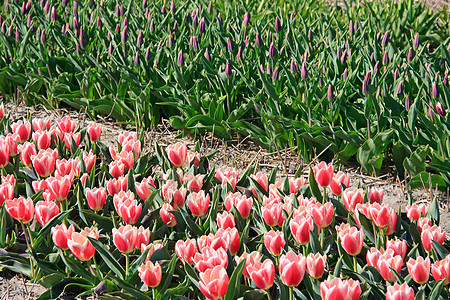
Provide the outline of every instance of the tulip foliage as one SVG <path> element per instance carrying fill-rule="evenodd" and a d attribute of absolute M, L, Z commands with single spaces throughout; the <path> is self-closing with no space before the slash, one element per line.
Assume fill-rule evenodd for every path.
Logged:
<path fill-rule="evenodd" d="M 430 9 L 416 0 L 387 0 L 366 1 L 342 8 L 314 0 L 189 1 L 143 0 L 138 1 L 46 0 L 4 0 L 0 6 L 0 89 L 8 100 L 23 92 L 28 104 L 42 103 L 49 107 L 71 106 L 77 109 L 87 107 L 86 112 L 92 116 L 107 115 L 122 123 L 128 122 L 139 127 L 155 127 L 162 118 L 170 119 L 171 127 L 195 134 L 213 132 L 221 138 L 230 139 L 236 134 L 249 137 L 271 151 L 294 146 L 306 162 L 325 149 L 324 156 L 330 159 L 335 155 L 344 161 L 355 157 L 368 173 L 377 174 L 386 158 L 392 158 L 400 178 L 411 176 L 411 187 L 434 186 L 443 189 L 450 184 L 449 170 L 450 158 L 448 115 L 450 100 L 448 77 L 450 56 L 450 25 L 446 11 L 432 13 Z M 48 135 L 37 133 L 39 150 L 48 144 Z M 16 124 L 21 138 L 26 138 L 26 124 Z M 114 177 L 124 171 L 118 166 L 114 166 Z M 94 128 L 87 133 L 95 141 L 97 137 Z M 428 161 L 433 172 L 424 165 Z M 65 142 L 70 145 L 69 135 Z"/>
<path fill-rule="evenodd" d="M 1 154 L 4 158 L 0 187 L 0 269 L 21 273 L 48 289 L 39 299 L 48 299 L 60 296 L 79 297 L 91 295 L 108 298 L 143 299 L 239 299 L 404 299 L 447 299 L 449 295 L 450 269 L 449 246 L 445 239 L 445 232 L 439 225 L 439 208 L 435 199 L 430 205 L 409 204 L 404 213 L 383 202 L 383 189 L 373 187 L 350 188 L 351 175 L 335 169 L 335 165 L 322 162 L 310 169 L 308 178 L 302 177 L 300 168 L 295 176 L 282 179 L 274 168 L 270 174 L 260 173 L 253 165 L 243 172 L 230 167 L 210 166 L 209 161 L 214 153 L 201 157 L 199 147 L 190 150 L 184 142 L 162 147 L 155 142 L 151 150 L 141 151 L 142 140 L 134 133 L 124 132 L 117 137 L 116 145 L 106 146 L 101 139 L 101 125 L 94 124 L 82 129 L 74 120 L 67 117 L 56 120 L 56 124 L 40 119 L 11 120 L 7 115 L 0 120 L 1 139 L 12 139 L 10 143 L 0 144 Z M 47 132 L 50 138 L 47 149 L 38 149 L 35 132 Z M 15 150 L 25 145 L 31 149 L 27 158 Z"/>

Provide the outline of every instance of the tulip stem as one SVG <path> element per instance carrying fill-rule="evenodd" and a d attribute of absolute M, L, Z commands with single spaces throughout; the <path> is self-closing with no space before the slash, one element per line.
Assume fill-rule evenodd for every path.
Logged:
<path fill-rule="evenodd" d="M 268 296 L 268 300 L 272 300 L 272 298 L 270 294 L 269 289 L 267 289 L 266 292 Z"/>
<path fill-rule="evenodd" d="M 375 247 L 376 248 L 378 249 L 377 236 L 375 224 L 372 222 L 374 235 Z"/>
<path fill-rule="evenodd" d="M 95 258 L 95 254 L 93 257 L 93 261 L 95 266 L 95 270 L 97 274 L 97 276 L 99 276 L 101 280 L 103 280 L 103 276 L 102 272 L 100 272 Z"/>
<path fill-rule="evenodd" d="M 358 269 L 357 259 L 356 256 L 353 256 L 354 270 L 355 273 L 357 273 Z"/>
<path fill-rule="evenodd" d="M 293 300 L 294 299 L 293 294 L 293 287 L 289 287 L 289 300 Z"/>
<path fill-rule="evenodd" d="M 127 253 L 125 254 L 126 260 L 126 270 L 125 277 L 129 276 L 128 275 L 129 267 L 129 253 Z"/>
<path fill-rule="evenodd" d="M 22 227 L 26 242 L 29 253 L 29 257 L 31 273 L 31 279 L 34 280 L 34 266 L 31 253 L 31 249 L 30 242 L 28 237 L 26 227 L 25 229 L 25 224 L 22 222 L 20 222 L 22 226 Z M 28 226 L 27 225 L 28 231 L 30 234 L 29 230 Z M 31 239 L 31 234 L 30 237 Z"/>
<path fill-rule="evenodd" d="M 320 237 L 320 241 L 321 247 L 323 250 L 324 238 L 324 228 L 321 228 Z"/>
<path fill-rule="evenodd" d="M 323 205 L 326 201 L 327 197 L 326 187 L 323 187 L 323 198 L 322 203 Z"/>

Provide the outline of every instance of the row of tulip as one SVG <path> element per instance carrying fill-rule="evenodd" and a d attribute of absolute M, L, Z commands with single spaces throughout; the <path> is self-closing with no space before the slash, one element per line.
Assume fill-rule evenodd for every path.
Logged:
<path fill-rule="evenodd" d="M 354 156 L 368 173 L 377 174 L 390 151 L 400 177 L 412 176 L 411 187 L 422 186 L 423 178 L 443 189 L 450 184 L 447 165 L 450 157 L 448 119 L 446 112 L 450 106 L 448 82 L 449 60 L 449 19 L 446 13 L 432 13 L 422 4 L 408 0 L 370 1 L 343 10 L 330 8 L 317 0 L 267 1 L 236 5 L 231 1 L 135 1 L 95 2 L 89 1 L 24 0 L 20 1 L 5 1 L 0 7 L 0 54 L 0 86 L 8 98 L 18 90 L 23 91 L 28 103 L 44 102 L 49 108 L 65 104 L 78 108 L 88 107 L 88 115 L 104 114 L 123 122 L 130 122 L 138 127 L 154 127 L 162 117 L 170 119 L 172 127 L 196 134 L 212 131 L 221 138 L 232 139 L 234 133 L 249 137 L 273 152 L 277 149 L 296 146 L 302 158 L 307 161 L 313 158 L 314 148 L 330 159 L 336 154 L 342 161 Z M 423 164 L 431 160 L 431 167 L 438 172 L 430 177 Z"/>
<path fill-rule="evenodd" d="M 404 216 L 383 201 L 383 189 L 372 187 L 365 192 L 362 188 L 350 188 L 351 175 L 335 169 L 333 165 L 322 162 L 311 168 L 308 178 L 287 176 L 283 183 L 276 180 L 276 168 L 269 174 L 257 173 L 252 165 L 242 174 L 233 167 L 207 168 L 210 155 L 200 156 L 198 148 L 189 151 L 184 143 L 178 143 L 162 148 L 155 143 L 153 152 L 141 152 L 142 142 L 135 133 L 125 132 L 118 136 L 116 145 L 107 147 L 101 141 L 101 124 L 91 124 L 84 130 L 68 117 L 56 120 L 55 126 L 49 119 L 11 120 L 2 110 L 0 125 L 4 132 L 0 146 L 2 173 L 0 187 L 0 268 L 22 273 L 50 289 L 39 298 L 46 299 L 72 291 L 74 296 L 103 295 L 108 297 L 161 299 L 174 298 L 238 299 L 286 298 L 359 299 L 426 299 L 446 299 L 450 280 L 450 258 L 444 232 L 439 225 L 439 211 L 436 199 L 429 205 L 409 203 Z M 48 143 L 37 138 L 48 135 Z"/>

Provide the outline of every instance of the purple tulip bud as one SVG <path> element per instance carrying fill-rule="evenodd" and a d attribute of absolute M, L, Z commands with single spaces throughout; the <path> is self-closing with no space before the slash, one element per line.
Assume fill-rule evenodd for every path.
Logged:
<path fill-rule="evenodd" d="M 204 56 L 207 61 L 211 61 L 211 57 L 208 49 L 207 47 L 204 54 Z"/>
<path fill-rule="evenodd" d="M 30 11 L 32 3 L 31 0 L 29 0 L 27 3 L 25 9 L 26 7 L 26 12 L 28 13 Z"/>
<path fill-rule="evenodd" d="M 398 85 L 396 90 L 396 94 L 399 96 L 403 94 L 403 81 L 400 81 Z"/>
<path fill-rule="evenodd" d="M 272 43 L 272 32 L 269 32 L 268 35 L 268 42 Z"/>
<path fill-rule="evenodd" d="M 242 26 L 246 26 L 248 25 L 250 20 L 250 16 L 248 12 L 247 11 L 244 15 L 243 19 Z"/>
<path fill-rule="evenodd" d="M 264 68 L 262 64 L 260 64 L 260 69 L 261 73 L 263 73 L 264 75 L 265 71 Z"/>
<path fill-rule="evenodd" d="M 225 73 L 226 77 L 229 77 L 227 78 L 231 77 L 232 73 L 232 68 L 228 60 L 226 62 Z"/>
<path fill-rule="evenodd" d="M 297 73 L 298 71 L 298 66 L 296 62 L 295 62 L 293 58 L 292 57 L 290 67 L 290 71 L 293 73 Z"/>
<path fill-rule="evenodd" d="M 310 29 L 309 28 L 308 35 L 308 40 L 311 41 L 312 41 L 313 37 L 313 31 Z"/>
<path fill-rule="evenodd" d="M 172 13 L 175 13 L 176 12 L 176 8 L 174 0 L 172 0 L 170 9 Z"/>
<path fill-rule="evenodd" d="M 341 49 L 338 45 L 336 52 L 337 57 L 341 57 L 342 53 Z"/>
<path fill-rule="evenodd" d="M 325 66 L 323 66 L 322 69 L 323 76 L 326 77 L 327 74 L 327 70 Z"/>
<path fill-rule="evenodd" d="M 318 83 L 319 87 L 323 86 L 323 79 L 321 78 L 319 78 L 319 82 Z"/>
<path fill-rule="evenodd" d="M 234 47 L 234 45 L 230 38 L 228 36 L 227 41 L 227 45 L 228 51 L 231 51 L 229 52 L 233 51 Z"/>
<path fill-rule="evenodd" d="M 269 57 L 273 58 L 275 55 L 275 49 L 273 43 L 271 43 L 269 47 L 269 49 L 268 53 Z"/>
<path fill-rule="evenodd" d="M 80 29 L 79 39 L 79 43 L 80 47 L 84 49 L 85 47 L 85 31 L 84 33 L 82 26 Z"/>
<path fill-rule="evenodd" d="M 266 65 L 266 70 L 267 74 L 271 75 L 272 74 L 272 70 L 270 65 L 268 61 Z"/>
<path fill-rule="evenodd" d="M 147 0 L 143 0 L 142 3 L 142 8 L 146 8 L 147 6 Z"/>
<path fill-rule="evenodd" d="M 1 31 L 4 35 L 5 34 L 7 30 L 6 27 L 6 23 L 5 22 L 2 24 Z"/>
<path fill-rule="evenodd" d="M 33 20 L 32 22 L 31 14 L 29 14 L 27 18 L 27 27 L 33 27 Z"/>
<path fill-rule="evenodd" d="M 277 81 L 279 78 L 279 71 L 278 66 L 274 68 L 272 75 L 272 79 L 273 81 Z"/>
<path fill-rule="evenodd" d="M 191 36 L 190 39 L 189 44 L 191 49 L 194 49 L 192 50 L 197 51 L 199 49 L 198 42 L 196 36 Z"/>
<path fill-rule="evenodd" d="M 348 76 L 348 71 L 346 67 L 343 73 L 343 79 L 346 80 L 347 80 Z"/>
<path fill-rule="evenodd" d="M 201 21 L 200 19 L 199 28 L 199 32 L 202 33 L 205 31 L 205 24 L 204 17 L 202 17 Z"/>
<path fill-rule="evenodd" d="M 45 28 L 43 29 L 42 30 L 40 39 L 42 43 L 45 43 L 47 40 L 45 30 Z"/>
<path fill-rule="evenodd" d="M 153 17 L 150 22 L 149 29 L 152 33 L 153 32 L 155 31 L 155 27 Z"/>
<path fill-rule="evenodd" d="M 370 62 L 373 63 L 374 61 L 374 54 L 372 51 L 370 58 Z"/>
<path fill-rule="evenodd" d="M 176 19 L 173 26 L 173 30 L 172 28 L 173 32 L 177 32 L 178 30 L 178 24 Z"/>
<path fill-rule="evenodd" d="M 202 15 L 202 7 L 201 3 L 199 3 L 198 10 L 198 14 L 199 16 Z"/>
<path fill-rule="evenodd" d="M 169 36 L 166 44 L 169 48 L 173 46 L 175 42 L 175 39 L 173 34 L 170 34 Z"/>
<path fill-rule="evenodd" d="M 376 94 L 376 98 L 379 99 L 381 98 L 381 88 L 382 87 L 378 86 Z"/>
<path fill-rule="evenodd" d="M 331 84 L 329 84 L 327 92 L 327 99 L 330 101 L 332 101 L 334 97 L 332 85 L 331 87 Z"/>
<path fill-rule="evenodd" d="M 374 68 L 373 69 L 373 75 L 376 76 L 377 76 L 380 68 L 380 64 L 378 60 L 375 64 Z"/>
<path fill-rule="evenodd" d="M 448 76 L 446 73 L 443 79 L 443 85 L 447 86 L 448 88 L 449 84 Z"/>
<path fill-rule="evenodd" d="M 116 24 L 115 32 L 118 33 L 120 33 L 120 25 L 118 24 Z"/>
<path fill-rule="evenodd" d="M 285 47 L 284 45 L 283 45 L 280 50 L 279 53 L 280 56 L 283 56 L 284 55 Z"/>
<path fill-rule="evenodd" d="M 238 61 L 238 62 L 242 60 L 242 46 L 238 48 L 238 51 L 236 57 L 236 61 Z"/>
<path fill-rule="evenodd" d="M 278 15 L 275 20 L 275 23 L 274 28 L 275 32 L 280 32 L 282 28 L 280 18 L 279 20 Z"/>
<path fill-rule="evenodd" d="M 1 14 L 0 17 L 0 26 L 3 25 L 3 20 Z"/>
<path fill-rule="evenodd" d="M 179 67 L 183 66 L 185 62 L 182 50 L 180 48 L 177 60 L 177 64 Z"/>
<path fill-rule="evenodd" d="M 388 53 L 386 50 L 383 55 L 382 61 L 383 65 L 385 65 L 389 64 L 389 58 Z"/>
<path fill-rule="evenodd" d="M 207 13 L 210 14 L 212 13 L 213 9 L 212 1 L 210 0 L 209 4 L 207 8 Z"/>
<path fill-rule="evenodd" d="M 407 61 L 410 62 L 413 60 L 414 56 L 414 52 L 412 47 L 411 47 L 408 52 L 407 57 Z"/>
<path fill-rule="evenodd" d="M 21 39 L 21 36 L 19 31 L 17 27 L 16 26 L 15 34 L 15 38 L 18 43 Z"/>
<path fill-rule="evenodd" d="M 142 46 L 143 42 L 143 34 L 142 30 L 140 30 L 137 38 L 137 46 L 138 48 Z"/>
<path fill-rule="evenodd" d="M 120 16 L 120 8 L 119 4 L 116 4 L 115 12 L 116 16 Z"/>
<path fill-rule="evenodd" d="M 432 88 L 432 97 L 436 99 L 437 98 L 439 97 L 439 89 L 437 85 L 436 81 L 433 81 Z"/>
<path fill-rule="evenodd" d="M 429 79 L 429 75 L 427 70 L 425 73 L 425 77 L 424 75 L 425 79 Z"/>
<path fill-rule="evenodd" d="M 398 68 L 396 68 L 394 74 L 394 78 L 395 82 L 400 76 L 399 73 Z"/>
<path fill-rule="evenodd" d="M 128 38 L 128 26 L 125 26 L 122 31 L 121 38 L 121 40 L 122 42 L 126 42 Z"/>
<path fill-rule="evenodd" d="M 76 52 L 77 56 L 81 56 L 81 50 L 79 45 L 77 42 L 76 47 Z"/>
<path fill-rule="evenodd" d="M 13 37 L 13 25 L 11 24 L 8 30 L 8 35 L 9 37 Z"/>
<path fill-rule="evenodd" d="M 127 17 L 125 17 L 122 23 L 122 28 L 127 27 L 128 27 L 128 21 Z"/>
<path fill-rule="evenodd" d="M 27 11 L 26 10 L 26 4 L 27 3 L 23 2 L 21 8 L 21 12 L 20 10 L 21 15 L 25 15 Z"/>
<path fill-rule="evenodd" d="M 161 12 L 160 10 L 161 14 L 165 15 L 167 13 L 165 4 L 164 3 L 162 7 L 161 8 Z"/>
<path fill-rule="evenodd" d="M 430 106 L 429 111 L 429 115 L 431 120 L 434 121 L 434 112 L 432 108 Z"/>
<path fill-rule="evenodd" d="M 367 80 L 367 79 L 366 77 L 363 81 L 362 86 L 362 93 L 363 95 L 367 94 L 368 90 L 368 86 L 369 84 Z"/>
<path fill-rule="evenodd" d="M 341 56 L 340 55 L 340 59 L 341 63 L 345 63 L 347 58 L 347 50 L 344 50 Z"/>
<path fill-rule="evenodd" d="M 417 32 L 416 32 L 413 43 L 413 47 L 416 48 L 418 48 L 420 41 L 419 33 Z"/>
<path fill-rule="evenodd" d="M 219 27 L 223 27 L 223 20 L 221 15 L 219 11 L 219 13 L 217 17 L 218 21 L 218 25 Z"/>
<path fill-rule="evenodd" d="M 145 59 L 146 61 L 150 60 L 151 56 L 150 46 L 149 46 L 146 51 L 145 55 Z"/>
<path fill-rule="evenodd" d="M 384 35 L 381 41 L 381 44 L 382 46 L 386 46 L 389 42 L 389 31 L 387 31 Z"/>
<path fill-rule="evenodd" d="M 50 9 L 50 4 L 47 0 L 44 7 L 44 13 L 47 14 L 49 13 Z"/>
<path fill-rule="evenodd" d="M 57 17 L 57 15 L 56 10 L 54 6 L 52 6 L 51 11 L 51 19 L 52 21 L 56 21 Z"/>
<path fill-rule="evenodd" d="M 405 103 L 404 101 L 405 105 L 405 109 L 408 110 L 409 110 L 410 106 L 410 100 L 408 95 L 406 95 L 405 98 Z"/>
<path fill-rule="evenodd" d="M 446 112 L 444 108 L 440 102 L 438 101 L 436 104 L 436 112 L 442 116 L 445 117 L 446 113 Z"/>
<path fill-rule="evenodd" d="M 258 32 L 256 35 L 256 45 L 258 48 L 262 47 L 263 43 L 261 36 L 260 36 Z"/>
<path fill-rule="evenodd" d="M 136 53 L 134 61 L 134 65 L 136 66 L 139 66 L 140 64 L 139 51 L 139 49 Z"/>
<path fill-rule="evenodd" d="M 351 20 L 350 19 L 349 26 L 349 34 L 352 35 L 356 32 L 355 31 L 353 24 L 353 21 Z"/>
<path fill-rule="evenodd" d="M 300 71 L 301 77 L 302 79 L 306 79 L 308 76 L 308 74 L 306 66 L 306 62 L 303 62 L 301 68 L 301 73 Z"/>
<path fill-rule="evenodd" d="M 77 30 L 78 28 L 79 30 L 79 25 L 78 21 L 76 17 L 74 17 L 73 20 L 73 29 Z"/>
<path fill-rule="evenodd" d="M 192 19 L 192 24 L 194 27 L 198 25 L 198 18 L 196 14 L 195 13 Z"/>
<path fill-rule="evenodd" d="M 364 80 L 367 81 L 368 84 L 372 83 L 371 82 L 371 75 L 372 75 L 370 71 L 368 71 L 365 76 Z"/>

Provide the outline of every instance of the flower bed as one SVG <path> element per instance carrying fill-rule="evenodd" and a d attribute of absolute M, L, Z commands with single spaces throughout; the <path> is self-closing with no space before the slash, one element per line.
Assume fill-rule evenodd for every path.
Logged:
<path fill-rule="evenodd" d="M 297 175 L 277 182 L 277 167 L 269 174 L 258 173 L 252 165 L 242 174 L 232 167 L 215 168 L 207 163 L 214 153 L 202 157 L 196 149 L 188 150 L 185 144 L 177 143 L 164 148 L 155 143 L 153 151 L 141 153 L 142 142 L 136 134 L 124 132 L 118 136 L 116 145 L 108 147 L 101 142 L 102 125 L 92 124 L 82 129 L 68 117 L 56 120 L 56 125 L 47 119 L 10 120 L 1 107 L 0 165 L 2 174 L 0 186 L 0 268 L 24 274 L 49 289 L 39 298 L 46 299 L 65 294 L 76 296 L 96 295 L 111 298 L 167 299 L 171 298 L 248 299 L 278 298 L 283 299 L 447 299 L 450 276 L 450 258 L 444 232 L 439 226 L 439 208 L 435 199 L 429 206 L 410 204 L 404 214 L 383 203 L 383 189 L 348 188 L 351 180 L 350 175 L 334 169 L 334 165 L 321 162 L 310 169 L 308 179 Z"/>

